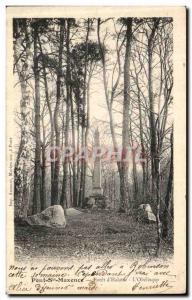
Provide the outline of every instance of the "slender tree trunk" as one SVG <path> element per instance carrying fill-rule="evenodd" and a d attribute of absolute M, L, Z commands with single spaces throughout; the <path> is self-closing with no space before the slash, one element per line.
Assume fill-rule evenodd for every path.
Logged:
<path fill-rule="evenodd" d="M 60 19 L 60 30 L 59 59 L 57 71 L 56 95 L 56 103 L 54 115 L 54 124 L 55 130 L 56 142 L 55 144 L 58 150 L 56 150 L 57 156 L 55 163 L 54 178 L 53 183 L 53 187 L 51 203 L 52 205 L 61 203 L 60 202 L 59 195 L 59 183 L 60 163 L 60 132 L 59 117 L 59 113 L 61 98 L 61 88 L 62 68 L 62 57 L 63 53 L 64 33 L 65 21 L 64 19 Z"/>
<path fill-rule="evenodd" d="M 169 176 L 168 180 L 167 189 L 165 197 L 164 204 L 165 205 L 163 214 L 162 223 L 162 236 L 165 240 L 167 238 L 168 232 L 168 220 L 170 212 L 169 213 L 171 199 L 173 183 L 173 131 L 172 131 L 170 139 L 171 147 L 171 159 L 170 163 Z"/>
<path fill-rule="evenodd" d="M 80 149 L 80 107 L 81 106 L 77 105 L 77 149 L 78 153 Z M 80 206 L 80 163 L 78 159 L 77 166 L 77 205 Z"/>
<path fill-rule="evenodd" d="M 67 207 L 67 193 L 68 177 L 69 163 L 68 158 L 66 158 L 63 163 L 63 178 L 62 189 L 60 203 L 64 209 L 65 208 Z M 69 124 L 70 118 L 69 120 L 70 112 L 70 107 L 67 101 L 66 116 L 66 120 L 64 133 L 65 139 L 65 144 L 64 142 L 65 148 L 65 150 L 68 146 L 69 132 Z"/>
<path fill-rule="evenodd" d="M 39 69 L 38 62 L 39 58 L 38 53 L 38 23 L 34 24 L 34 66 L 35 88 L 35 160 L 34 181 L 34 186 L 33 207 L 33 214 L 40 212 L 41 208 L 41 149 L 40 130 L 40 92 L 39 79 L 40 81 L 39 74 Z"/>
<path fill-rule="evenodd" d="M 99 17 L 98 19 L 97 32 L 99 48 L 100 48 L 101 59 L 102 63 L 103 77 L 104 90 L 105 94 L 106 102 L 109 114 L 109 122 L 111 134 L 114 150 L 116 151 L 118 150 L 118 146 L 117 142 L 116 137 L 114 126 L 113 116 L 112 109 L 112 103 L 110 103 L 107 84 L 106 69 L 105 54 L 104 54 L 101 42 L 100 35 L 100 27 L 101 21 Z M 119 174 L 120 182 L 120 207 L 122 206 L 121 204 L 123 201 L 123 195 L 122 190 L 124 190 L 123 185 L 122 174 L 121 169 L 121 162 L 117 161 L 117 166 Z"/>
<path fill-rule="evenodd" d="M 152 198 L 153 202 L 155 199 L 156 207 L 157 230 L 157 256 L 159 252 L 161 233 L 160 210 L 161 199 L 160 198 L 160 149 L 158 149 L 156 132 L 156 128 L 155 113 L 154 104 L 153 81 L 153 76 L 152 72 L 153 68 L 152 62 L 153 64 L 153 58 L 154 40 L 155 34 L 158 27 L 159 21 L 160 20 L 156 19 L 155 18 L 152 30 L 148 40 L 148 86 L 150 106 L 150 120 L 149 118 L 150 126 L 150 133 L 151 143 L 150 147 L 151 151 L 151 162 L 152 184 Z M 158 134 L 159 132 L 159 127 L 158 129 Z"/>
<path fill-rule="evenodd" d="M 73 206 L 76 207 L 78 206 L 78 202 L 77 193 L 78 189 L 77 182 L 77 171 L 76 166 L 75 157 L 74 155 L 72 163 L 73 181 Z M 72 135 L 72 146 L 74 150 L 75 152 L 76 150 L 75 133 L 75 127 L 74 116 L 73 99 L 71 94 L 71 117 Z"/>
<path fill-rule="evenodd" d="M 70 111 L 71 99 L 71 86 L 70 88 L 71 83 L 70 56 L 70 44 L 69 46 L 70 40 L 70 19 L 68 19 L 67 22 L 67 31 L 66 40 L 67 58 L 66 77 L 66 94 L 67 92 L 66 99 L 66 114 L 65 133 L 64 132 L 65 140 L 65 148 L 69 147 L 68 146 L 69 134 Z M 65 159 L 63 165 L 63 180 L 61 196 L 60 203 L 65 209 L 67 206 L 67 193 L 68 179 L 68 175 L 69 163 L 68 159 Z"/>
<path fill-rule="evenodd" d="M 88 137 L 90 125 L 90 102 L 89 104 L 90 98 L 89 100 L 90 96 L 90 86 L 91 78 L 91 74 L 89 74 L 89 76 L 87 84 L 87 98 L 86 96 L 87 102 L 87 114 L 86 112 L 87 118 L 85 134 L 85 147 L 87 150 L 88 144 Z M 85 186 L 86 182 L 87 166 L 87 161 L 85 161 L 84 168 L 84 176 L 83 180 L 84 184 L 84 188 L 82 201 L 84 200 L 85 196 Z"/>
<path fill-rule="evenodd" d="M 124 71 L 124 91 L 123 112 L 123 118 L 122 139 L 122 145 L 123 151 L 127 152 L 127 148 L 129 145 L 129 124 L 130 92 L 130 68 L 131 54 L 132 32 L 132 18 L 127 18 L 126 21 L 126 48 L 125 52 Z M 130 203 L 128 203 L 128 197 L 129 199 L 128 190 L 128 163 L 123 161 L 122 162 L 122 180 L 123 182 L 121 192 L 121 198 L 122 198 L 120 210 L 125 210 L 130 207 Z"/>
<path fill-rule="evenodd" d="M 29 28 L 29 22 L 26 18 L 22 21 L 25 22 L 25 40 L 26 44 L 25 49 L 25 61 L 23 64 L 20 58 L 20 51 L 22 40 L 20 37 L 20 32 L 21 28 L 19 26 L 18 20 L 15 20 L 16 24 L 16 37 L 14 45 L 14 58 L 19 79 L 20 83 L 21 91 L 22 98 L 20 103 L 21 121 L 21 135 L 18 153 L 14 168 L 14 201 L 15 209 L 14 211 L 15 219 L 22 218 L 27 216 L 28 207 L 29 203 L 29 195 L 28 191 L 29 187 L 29 163 L 30 157 L 29 134 L 29 124 L 30 110 L 29 112 L 30 104 L 30 92 L 29 87 L 27 83 L 27 77 L 30 70 L 30 65 L 29 61 L 31 54 L 31 42 L 30 38 L 31 34 Z"/>
<path fill-rule="evenodd" d="M 47 79 L 47 73 L 46 69 L 45 58 L 42 50 L 41 41 L 39 37 L 38 39 L 39 44 L 42 60 L 43 78 L 45 90 L 45 96 L 48 109 L 49 113 L 50 123 L 51 128 L 50 145 L 53 150 L 54 146 L 54 124 L 53 115 L 51 107 L 51 103 L 49 97 L 49 93 Z M 53 190 L 54 192 L 54 172 L 55 162 L 53 161 L 51 161 L 51 199 L 54 199 Z M 54 155 L 53 151 L 49 154 L 53 154 Z"/>
<path fill-rule="evenodd" d="M 124 68 L 124 103 L 123 114 L 124 112 L 123 119 L 123 130 L 122 145 L 124 149 L 128 146 L 129 140 L 129 134 L 128 130 L 129 124 L 128 125 L 129 119 L 129 113 L 130 93 L 129 88 L 130 90 L 130 77 L 129 73 L 130 61 L 131 50 L 132 30 L 132 21 L 129 17 L 127 20 L 126 41 L 126 48 Z M 100 51 L 103 70 L 103 81 L 106 101 L 109 113 L 109 117 L 110 127 L 113 144 L 114 150 L 118 149 L 114 127 L 112 110 L 113 98 L 110 99 L 109 96 L 107 84 L 105 54 L 101 43 L 100 34 L 100 27 L 101 21 L 99 17 L 98 19 L 97 32 L 98 40 Z M 118 161 L 117 166 L 119 174 L 120 182 L 120 206 L 119 211 L 126 211 L 128 202 L 128 167 L 125 161 L 124 163 Z M 112 87 L 112 91 L 115 89 Z M 114 92 L 111 93 L 114 95 Z"/>
<path fill-rule="evenodd" d="M 156 135 L 155 116 L 154 104 L 153 83 L 153 76 L 152 71 L 153 69 L 152 64 L 153 56 L 154 38 L 156 30 L 158 25 L 158 21 L 154 21 L 154 25 L 149 38 L 148 43 L 148 90 L 150 106 L 150 116 L 149 120 L 150 124 L 150 131 L 151 143 L 150 147 L 151 151 L 151 164 L 152 182 L 152 199 L 154 200 L 153 198 L 156 198 L 156 193 L 155 189 L 156 179 L 158 171 L 157 152 L 157 147 L 156 143 L 157 139 Z"/>
<path fill-rule="evenodd" d="M 81 147 L 84 148 L 86 147 L 86 140 L 85 133 L 85 129 L 87 125 L 86 122 L 87 122 L 86 118 L 87 116 L 85 111 L 87 98 L 87 67 L 88 61 L 87 63 L 88 51 L 88 44 L 90 28 L 90 20 L 88 17 L 88 25 L 85 43 L 86 45 L 85 57 L 84 64 L 84 79 L 83 98 L 83 102 L 82 122 L 82 128 L 81 143 Z M 80 203 L 79 202 L 80 206 L 81 207 L 85 197 L 86 169 L 86 163 L 87 163 L 84 158 L 81 162 L 81 168 L 80 187 L 80 193 L 79 197 Z"/>
<path fill-rule="evenodd" d="M 85 184 L 84 180 L 85 176 L 84 174 L 85 166 L 85 162 L 83 158 L 81 161 L 80 167 L 81 165 L 80 172 L 80 181 L 79 198 L 79 207 L 83 207 L 82 206 L 84 195 L 84 190 Z M 82 127 L 81 138 L 81 149 L 85 148 L 85 141 L 84 137 L 85 137 L 84 135 L 85 129 L 86 128 Z"/>
<path fill-rule="evenodd" d="M 42 116 L 42 124 L 43 134 L 42 151 L 42 168 L 41 166 L 42 171 L 41 186 L 41 211 L 43 211 L 46 207 L 46 193 L 47 195 L 46 188 L 46 157 L 45 140 L 45 130 L 43 118 Z"/>
<path fill-rule="evenodd" d="M 74 206 L 73 205 L 73 196 L 72 181 L 72 175 L 71 168 L 72 170 L 71 166 L 71 162 L 69 162 L 69 183 L 70 197 L 70 207 Z"/>
<path fill-rule="evenodd" d="M 135 162 L 136 150 L 138 149 L 134 149 L 133 151 L 132 149 L 132 166 L 133 182 L 133 203 L 132 207 L 133 207 L 137 208 L 138 206 L 138 186 L 137 171 L 136 160 Z M 133 139 L 132 130 L 131 119 L 130 122 L 130 135 L 131 145 L 133 145 Z"/>
<path fill-rule="evenodd" d="M 43 211 L 46 207 L 46 193 L 47 195 L 46 188 L 46 163 L 45 152 L 45 148 L 43 144 L 42 151 L 42 178 L 41 195 L 41 211 Z"/>
<path fill-rule="evenodd" d="M 138 100 L 139 118 L 139 131 L 140 135 L 141 149 L 141 155 L 143 159 L 146 159 L 145 154 L 144 140 L 143 131 L 142 113 L 141 106 L 141 100 L 139 84 L 138 78 L 138 74 L 136 74 L 136 81 L 138 89 Z M 146 165 L 145 161 L 143 161 L 141 162 L 142 170 L 142 178 L 143 176 L 142 185 L 142 195 L 144 199 L 146 198 L 147 188 L 146 170 Z"/>

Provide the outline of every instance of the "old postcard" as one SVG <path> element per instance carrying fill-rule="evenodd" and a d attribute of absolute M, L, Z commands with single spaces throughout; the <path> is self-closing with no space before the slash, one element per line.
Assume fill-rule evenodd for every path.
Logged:
<path fill-rule="evenodd" d="M 186 104 L 186 7 L 91 7 L 9 6 L 7 10 L 7 172 L 7 282 L 6 293 L 11 294 L 129 294 L 186 294 Z"/>

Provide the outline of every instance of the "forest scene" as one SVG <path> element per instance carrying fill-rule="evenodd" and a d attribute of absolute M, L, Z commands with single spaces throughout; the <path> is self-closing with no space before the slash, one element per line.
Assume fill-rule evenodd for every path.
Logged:
<path fill-rule="evenodd" d="M 14 212 L 15 234 L 15 255 L 17 259 L 31 258 L 64 257 L 138 257 L 168 256 L 173 255 L 174 219 L 173 176 L 173 61 L 173 18 L 114 18 L 105 19 L 97 18 L 35 18 L 13 18 L 13 54 L 15 134 L 14 149 Z"/>

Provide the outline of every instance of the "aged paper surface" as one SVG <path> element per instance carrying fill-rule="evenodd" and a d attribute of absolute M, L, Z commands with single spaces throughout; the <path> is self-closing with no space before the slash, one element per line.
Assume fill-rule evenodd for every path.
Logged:
<path fill-rule="evenodd" d="M 7 192 L 7 294 L 182 294 L 186 292 L 186 99 L 186 9 L 181 7 L 31 7 L 7 7 L 7 159 L 6 188 Z M 59 197 L 57 191 L 51 193 L 50 164 L 43 169 L 43 148 L 46 144 L 46 151 L 51 145 L 51 133 L 50 110 L 54 121 L 53 140 L 57 147 L 57 135 L 59 131 L 60 145 L 70 146 L 72 142 L 72 125 L 75 126 L 75 138 L 81 133 L 80 142 L 88 127 L 83 121 L 83 112 L 88 116 L 87 106 L 89 97 L 89 121 L 88 146 L 92 145 L 108 147 L 111 143 L 110 118 L 106 100 L 111 101 L 113 92 L 117 94 L 112 110 L 117 138 L 117 143 L 121 143 L 120 136 L 124 138 L 126 119 L 125 109 L 129 109 L 131 126 L 128 132 L 129 138 L 141 141 L 138 128 L 143 130 L 145 142 L 151 156 L 152 143 L 149 139 L 154 128 L 156 136 L 156 155 L 161 156 L 155 177 L 150 175 L 151 162 L 150 157 L 148 166 L 149 184 L 157 176 L 158 180 L 154 183 L 159 206 L 150 199 L 151 195 L 142 193 L 142 163 L 136 169 L 138 175 L 134 178 L 133 165 L 129 168 L 128 175 L 129 188 L 127 197 L 133 205 L 124 205 L 125 211 L 119 211 L 118 206 L 123 196 L 118 193 L 119 176 L 116 164 L 112 167 L 98 158 L 93 163 L 89 160 L 85 183 L 85 191 L 82 202 L 74 204 L 75 186 L 79 184 L 73 180 L 77 170 L 71 161 L 69 168 L 65 169 L 64 164 L 60 165 Z M 162 238 L 165 214 L 164 202 L 171 172 L 171 148 L 173 152 L 173 186 L 168 193 L 168 233 L 166 239 Z M 138 209 L 146 211 L 148 220 L 140 220 L 137 215 Z M 143 111 L 140 116 L 144 127 L 139 127 L 139 102 Z M 116 92 L 111 77 L 113 72 L 118 87 Z M 111 202 L 108 208 L 99 204 L 107 199 Z M 46 208 L 50 209 L 42 216 L 36 215 Z M 69 191 L 69 195 L 62 198 L 62 190 Z M 89 205 L 83 205 L 84 198 L 88 198 Z M 90 97 L 87 93 L 90 77 Z M 163 142 L 163 149 L 159 147 L 161 138 Z M 160 230 L 160 243 L 158 244 L 158 230 Z M 46 78 L 48 86 L 48 94 L 46 94 Z M 77 90 L 83 93 L 77 98 Z M 137 179 L 137 191 L 133 182 Z M 51 195 L 60 200 L 54 202 Z M 46 181 L 42 180 L 45 169 Z M 67 185 L 63 180 L 66 173 Z M 149 123 L 143 123 L 149 116 Z M 54 161 L 55 175 L 57 165 Z M 64 205 L 61 199 L 67 199 Z M 128 92 L 127 99 L 125 91 L 126 87 Z M 150 76 L 150 60 L 152 72 Z M 20 149 L 23 157 L 19 157 Z M 54 220 L 56 211 L 58 218 Z M 115 175 L 109 178 L 109 173 Z M 128 99 L 130 106 L 126 106 Z M 151 121 L 154 117 L 155 125 Z M 166 121 L 163 133 L 163 125 Z"/>

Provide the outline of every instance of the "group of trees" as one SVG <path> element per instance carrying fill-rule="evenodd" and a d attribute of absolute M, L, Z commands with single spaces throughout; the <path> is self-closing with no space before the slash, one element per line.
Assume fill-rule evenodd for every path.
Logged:
<path fill-rule="evenodd" d="M 86 186 L 90 180 L 91 173 L 89 163 L 83 159 L 60 160 L 60 149 L 71 147 L 77 150 L 91 146 L 91 126 L 94 113 L 90 108 L 97 101 L 91 93 L 92 87 L 97 88 L 93 83 L 100 81 L 98 88 L 103 96 L 103 102 L 108 116 L 108 120 L 97 120 L 97 124 L 102 128 L 101 139 L 108 140 L 112 145 L 115 153 L 120 146 L 123 150 L 122 157 L 128 146 L 138 145 L 132 150 L 131 163 L 121 160 L 111 163 L 106 162 L 102 164 L 104 177 L 103 184 L 104 190 L 119 211 L 125 212 L 133 210 L 140 203 L 150 203 L 156 212 L 158 237 L 167 237 L 168 223 L 172 219 L 173 147 L 172 103 L 173 72 L 172 57 L 173 49 L 172 32 L 173 28 L 172 19 L 168 18 L 122 18 L 118 19 L 110 18 L 106 19 L 94 18 L 82 19 L 65 18 L 61 19 L 14 19 L 13 23 L 14 53 L 14 70 L 16 81 L 16 86 L 20 85 L 20 106 L 16 113 L 16 120 L 19 130 L 14 176 L 15 218 L 25 217 L 30 213 L 37 213 L 46 208 L 48 204 L 60 204 L 64 207 L 81 207 L 86 195 Z M 47 162 L 46 149 L 52 149 L 51 154 L 52 160 Z M 136 159 L 136 152 L 140 149 L 140 163 Z M 114 192 L 108 186 L 117 187 Z"/>

